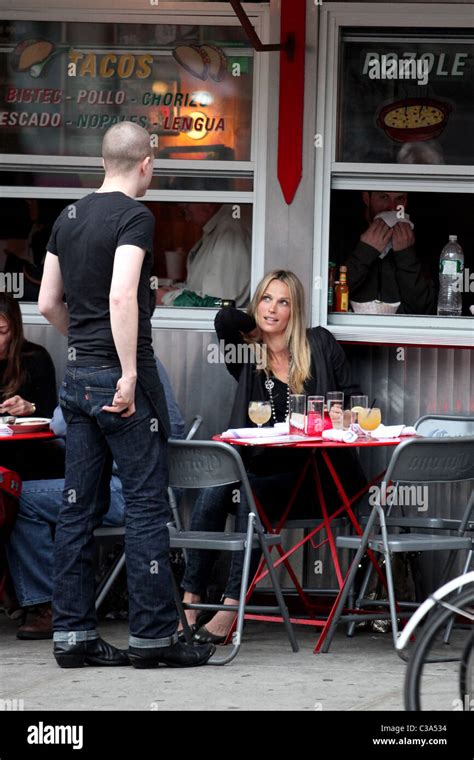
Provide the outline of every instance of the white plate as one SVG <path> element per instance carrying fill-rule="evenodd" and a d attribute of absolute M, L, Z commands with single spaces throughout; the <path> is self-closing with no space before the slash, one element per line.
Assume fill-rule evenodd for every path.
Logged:
<path fill-rule="evenodd" d="M 8 426 L 15 433 L 20 434 L 24 434 L 46 430 L 49 430 L 51 418 L 29 417 L 16 418 L 18 419 L 15 423 Z"/>

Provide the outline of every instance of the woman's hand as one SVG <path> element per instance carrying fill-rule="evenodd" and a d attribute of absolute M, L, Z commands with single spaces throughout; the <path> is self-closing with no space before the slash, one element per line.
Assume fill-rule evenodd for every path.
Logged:
<path fill-rule="evenodd" d="M 339 405 L 332 404 L 329 414 L 331 420 L 334 428 L 337 424 L 340 428 L 342 426 L 343 416 L 343 411 L 341 406 Z"/>
<path fill-rule="evenodd" d="M 32 416 L 36 411 L 34 403 L 24 400 L 20 395 L 16 395 L 3 402 L 0 406 L 0 413 L 7 414 L 14 416 Z"/>

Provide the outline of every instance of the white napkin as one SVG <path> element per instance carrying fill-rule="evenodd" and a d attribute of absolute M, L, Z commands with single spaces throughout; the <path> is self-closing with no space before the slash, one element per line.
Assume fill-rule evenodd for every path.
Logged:
<path fill-rule="evenodd" d="M 261 428 L 255 427 L 248 428 L 230 429 L 222 433 L 220 437 L 225 438 L 236 439 L 243 438 L 267 438 L 282 435 L 283 430 L 273 427 L 263 427 Z"/>
<path fill-rule="evenodd" d="M 357 434 L 351 429 L 347 430 L 343 430 L 331 428 L 323 431 L 322 436 L 323 440 L 343 442 L 346 443 L 351 443 L 357 440 Z"/>
<path fill-rule="evenodd" d="M 0 424 L 0 436 L 9 436 L 13 435 L 13 431 L 8 425 L 4 424 Z"/>
<path fill-rule="evenodd" d="M 410 225 L 413 230 L 414 224 L 410 220 L 409 215 L 405 213 L 403 217 L 399 218 L 397 211 L 382 211 L 375 216 L 374 219 L 375 220 L 380 218 L 391 228 L 395 226 L 398 222 L 407 223 Z M 392 248 L 392 241 L 390 240 L 378 258 L 384 258 Z"/>
<path fill-rule="evenodd" d="M 396 438 L 404 436 L 409 436 L 418 435 L 414 427 L 402 425 L 396 425 L 386 426 L 381 424 L 374 430 L 369 432 L 369 435 L 374 438 L 379 439 L 387 439 Z"/>

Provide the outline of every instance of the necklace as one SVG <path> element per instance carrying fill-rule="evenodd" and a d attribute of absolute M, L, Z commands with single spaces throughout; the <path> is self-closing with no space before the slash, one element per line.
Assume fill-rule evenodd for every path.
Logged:
<path fill-rule="evenodd" d="M 274 380 L 268 377 L 264 384 L 269 396 L 272 413 L 272 416 L 274 423 L 277 423 L 277 419 L 275 410 L 273 394 L 272 392 L 275 385 Z M 291 362 L 291 353 L 289 357 L 288 381 L 287 385 L 286 402 L 286 409 L 284 417 L 285 418 L 281 421 L 284 422 L 288 419 L 289 413 L 290 387 L 289 382 L 289 373 Z"/>

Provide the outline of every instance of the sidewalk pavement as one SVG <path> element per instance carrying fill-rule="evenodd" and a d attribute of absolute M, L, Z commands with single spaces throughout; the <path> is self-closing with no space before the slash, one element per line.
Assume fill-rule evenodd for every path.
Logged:
<path fill-rule="evenodd" d="M 306 626 L 295 626 L 300 649 L 298 653 L 292 652 L 282 627 L 277 624 L 247 623 L 241 651 L 235 660 L 227 666 L 184 669 L 163 668 L 139 671 L 132 668 L 100 668 L 60 669 L 53 659 L 51 641 L 20 641 L 15 638 L 16 625 L 0 613 L 1 664 L 0 699 L 23 700 L 23 710 L 133 710 L 144 711 L 177 710 L 182 711 L 205 710 L 332 711 L 403 710 L 403 688 L 405 665 L 394 652 L 391 634 L 358 633 L 353 639 L 346 638 L 343 626 L 339 630 L 328 654 L 314 655 L 315 630 Z M 127 623 L 107 620 L 99 629 L 105 639 L 118 646 L 127 646 Z"/>

